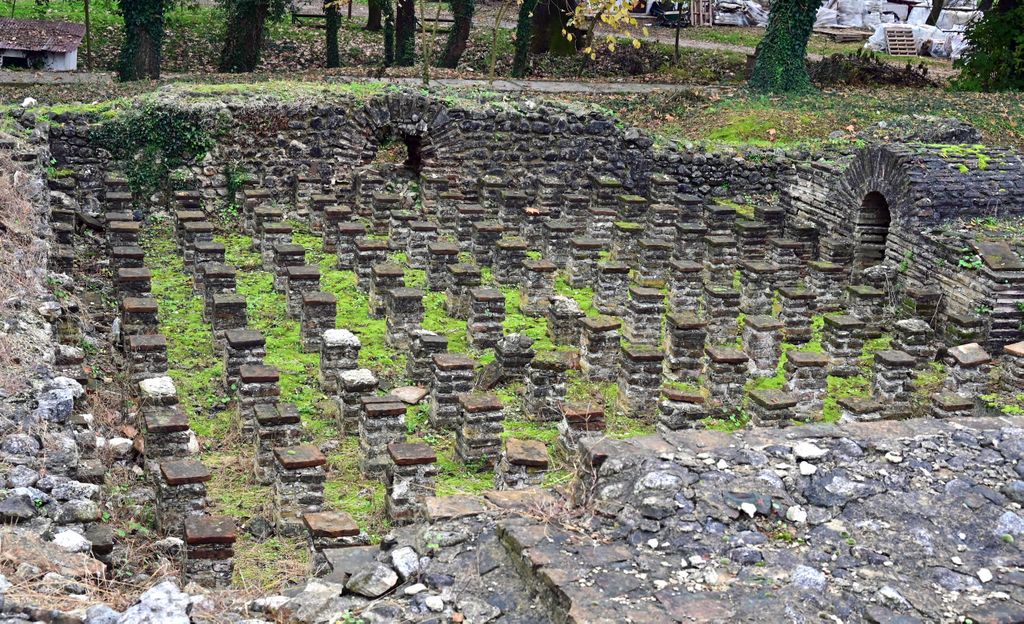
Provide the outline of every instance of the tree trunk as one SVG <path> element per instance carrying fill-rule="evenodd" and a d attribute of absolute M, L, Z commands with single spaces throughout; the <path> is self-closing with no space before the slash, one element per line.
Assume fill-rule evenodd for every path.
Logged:
<path fill-rule="evenodd" d="M 382 30 L 382 7 L 381 0 L 369 0 L 368 5 L 368 20 L 364 30 L 375 32 Z"/>
<path fill-rule="evenodd" d="M 533 31 L 531 45 L 531 53 L 536 54 L 552 53 L 557 56 L 569 56 L 575 54 L 578 48 L 576 44 L 583 41 L 581 37 L 586 32 L 569 26 L 569 19 L 575 9 L 576 3 L 570 0 L 541 0 L 534 11 Z M 576 43 L 568 41 L 562 31 L 568 31 L 572 33 Z"/>
<path fill-rule="evenodd" d="M 378 0 L 382 14 L 384 43 L 384 67 L 394 66 L 396 57 L 395 28 L 395 15 L 392 0 Z"/>
<path fill-rule="evenodd" d="M 158 79 L 160 75 L 161 49 L 164 30 L 164 12 L 166 8 L 165 0 L 120 0 L 125 30 L 119 65 L 119 76 L 121 80 Z"/>
<path fill-rule="evenodd" d="M 514 59 L 511 75 L 516 78 L 521 78 L 525 76 L 528 68 L 531 43 L 532 20 L 531 16 L 537 5 L 537 0 L 523 0 L 520 9 L 517 22 Z"/>
<path fill-rule="evenodd" d="M 817 12 L 824 0 L 776 0 L 771 9 L 766 33 L 756 50 L 756 61 L 749 83 L 750 88 L 757 91 L 774 93 L 805 92 L 813 89 L 807 70 L 805 60 L 807 44 L 815 22 Z"/>
<path fill-rule="evenodd" d="M 338 5 L 338 0 L 329 0 L 325 5 L 326 39 L 326 66 L 329 68 L 335 68 L 340 67 L 340 57 L 338 36 L 339 32 L 341 18 Z"/>
<path fill-rule="evenodd" d="M 219 69 L 223 72 L 238 73 L 253 72 L 258 65 L 264 38 L 265 22 L 268 17 L 270 8 L 268 0 L 257 0 L 247 1 L 243 0 L 232 5 L 228 12 L 227 29 L 224 47 L 222 51 Z"/>
<path fill-rule="evenodd" d="M 928 16 L 926 20 L 925 24 L 931 26 L 935 26 L 945 5 L 945 0 L 932 0 L 932 5 Z"/>
<path fill-rule="evenodd" d="M 415 62 L 415 35 L 416 23 L 415 0 L 397 0 L 396 15 L 396 37 L 395 64 L 399 66 L 412 66 Z"/>
<path fill-rule="evenodd" d="M 460 59 L 466 48 L 471 29 L 474 10 L 474 0 L 451 0 L 451 6 L 454 18 L 454 23 L 448 37 L 446 47 L 439 61 L 439 66 L 449 68 L 456 68 Z"/>

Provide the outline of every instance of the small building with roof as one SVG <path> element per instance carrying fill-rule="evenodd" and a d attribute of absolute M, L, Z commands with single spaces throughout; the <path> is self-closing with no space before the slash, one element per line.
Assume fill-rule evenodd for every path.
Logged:
<path fill-rule="evenodd" d="M 86 31 L 83 24 L 59 21 L 28 20 L 11 18 L 0 18 L 0 67 L 5 69 L 14 68 L 37 69 L 52 71 L 73 71 L 77 69 L 77 52 Z"/>

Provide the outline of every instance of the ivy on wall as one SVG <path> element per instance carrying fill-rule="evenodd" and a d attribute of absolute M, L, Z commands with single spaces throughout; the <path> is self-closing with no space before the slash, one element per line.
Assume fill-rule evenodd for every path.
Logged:
<path fill-rule="evenodd" d="M 750 89 L 772 93 L 798 93 L 814 90 L 805 63 L 806 50 L 822 0 L 777 0 L 772 4 L 766 34 L 756 49 L 756 61 L 749 83 Z"/>
<path fill-rule="evenodd" d="M 124 81 L 159 78 L 160 70 L 162 41 L 164 34 L 164 15 L 169 3 L 165 0 L 119 0 L 120 9 L 124 20 L 124 38 L 120 53 L 118 68 L 119 78 Z"/>

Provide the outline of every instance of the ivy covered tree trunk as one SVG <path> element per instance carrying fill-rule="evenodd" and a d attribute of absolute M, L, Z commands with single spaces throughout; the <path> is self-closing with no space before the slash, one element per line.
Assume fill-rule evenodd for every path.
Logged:
<path fill-rule="evenodd" d="M 965 34 L 970 46 L 954 65 L 962 70 L 953 83 L 956 89 L 979 91 L 1024 91 L 1024 0 L 998 0 L 982 19 L 970 24 Z"/>
<path fill-rule="evenodd" d="M 397 0 L 396 17 L 396 35 L 395 64 L 399 66 L 412 66 L 415 62 L 415 35 L 416 23 L 415 0 Z"/>
<path fill-rule="evenodd" d="M 368 0 L 368 18 L 365 30 L 372 32 L 379 32 L 382 28 L 382 4 L 381 0 Z"/>
<path fill-rule="evenodd" d="M 537 5 L 537 0 L 523 0 L 520 9 L 517 22 L 514 60 L 511 75 L 516 78 L 521 78 L 525 76 L 528 70 L 532 29 L 532 15 Z"/>
<path fill-rule="evenodd" d="M 271 14 L 283 10 L 283 2 L 279 0 L 221 0 L 227 11 L 227 27 L 224 47 L 221 54 L 219 69 L 224 72 L 241 73 L 254 71 L 259 63 L 261 49 L 263 45 L 266 21 Z"/>
<path fill-rule="evenodd" d="M 576 2 L 564 0 L 539 0 L 533 12 L 533 28 L 531 42 L 531 54 L 544 54 L 549 53 L 559 56 L 567 56 L 575 54 L 576 46 L 563 35 L 563 31 L 572 31 L 575 40 L 579 41 L 578 37 L 580 32 L 569 25 L 570 16 L 575 10 Z"/>
<path fill-rule="evenodd" d="M 387 67 L 394 65 L 396 60 L 395 29 L 395 15 L 392 0 L 378 0 L 382 13 L 384 45 L 384 66 Z"/>
<path fill-rule="evenodd" d="M 337 0 L 328 0 L 324 6 L 326 29 L 326 66 L 329 68 L 335 68 L 340 67 L 339 39 L 338 38 L 341 19 Z"/>
<path fill-rule="evenodd" d="M 757 47 L 755 64 L 749 83 L 749 87 L 757 91 L 776 93 L 807 92 L 812 88 L 805 61 L 807 45 L 815 22 L 818 9 L 822 6 L 824 0 L 776 0 L 771 7 L 766 34 Z"/>
<path fill-rule="evenodd" d="M 167 7 L 164 0 L 120 0 L 120 6 L 124 21 L 124 39 L 121 50 L 119 64 L 119 76 L 121 80 L 158 79 L 160 75 L 161 53 L 162 41 L 164 33 L 164 13 Z"/>
<path fill-rule="evenodd" d="M 454 19 L 454 23 L 448 37 L 446 47 L 438 63 L 441 67 L 456 68 L 460 59 L 466 48 L 471 29 L 473 16 L 475 7 L 474 0 L 450 0 Z"/>

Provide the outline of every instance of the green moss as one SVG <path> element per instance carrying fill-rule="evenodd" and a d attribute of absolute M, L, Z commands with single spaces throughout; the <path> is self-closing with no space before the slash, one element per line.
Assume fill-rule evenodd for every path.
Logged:
<path fill-rule="evenodd" d="M 866 397 L 871 395 L 871 383 L 867 376 L 862 374 L 850 377 L 845 377 L 828 376 L 827 381 L 827 393 L 824 400 L 822 415 L 823 422 L 837 422 L 841 415 L 838 403 L 839 399 L 851 397 Z"/>

